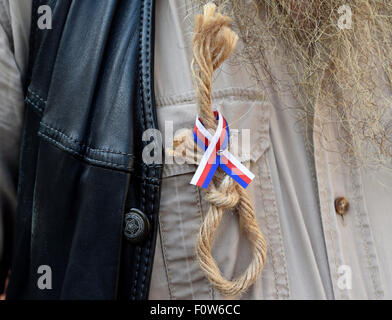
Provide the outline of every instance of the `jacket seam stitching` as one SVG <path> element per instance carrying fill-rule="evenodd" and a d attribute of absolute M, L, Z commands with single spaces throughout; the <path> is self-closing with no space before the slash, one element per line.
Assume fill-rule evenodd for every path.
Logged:
<path fill-rule="evenodd" d="M 28 88 L 28 93 L 29 93 L 41 101 L 45 104 L 47 103 L 47 101 L 43 99 L 40 95 L 31 89 L 31 87 Z"/>
<path fill-rule="evenodd" d="M 39 131 L 38 135 L 44 139 L 49 141 L 54 144 L 58 147 L 75 155 L 82 157 L 82 159 L 85 159 L 93 163 L 99 163 L 117 167 L 126 170 L 132 170 L 132 168 L 109 161 L 102 160 L 98 160 L 90 157 L 86 155 L 82 155 L 76 151 L 71 148 L 68 147 L 56 140 L 50 137 L 44 133 Z"/>
<path fill-rule="evenodd" d="M 85 144 L 82 142 L 76 139 L 69 136 L 63 132 L 49 125 L 42 121 L 41 124 L 50 130 L 55 132 L 69 141 L 77 144 L 81 147 L 94 152 L 105 153 L 116 154 L 128 156 L 135 158 L 134 154 L 126 153 L 109 149 L 104 149 L 91 147 L 90 145 Z"/>
<path fill-rule="evenodd" d="M 142 1 L 140 12 L 139 39 L 139 46 L 138 50 L 139 56 L 139 82 L 140 80 L 139 89 L 139 95 L 141 99 L 141 105 L 143 105 L 142 86 L 142 71 L 140 70 L 141 66 L 140 67 L 141 62 L 142 52 L 142 35 L 144 19 L 143 14 L 144 16 L 144 1 Z M 136 256 L 136 260 L 135 277 L 133 282 L 133 286 L 131 295 L 131 299 L 134 300 L 136 299 L 136 293 L 138 280 L 138 276 L 140 268 L 140 263 L 142 251 L 141 247 L 138 247 L 136 251 L 137 252 Z M 142 206 L 144 211 L 145 197 L 145 186 L 143 183 L 141 192 L 142 198 Z M 142 124 L 144 131 L 145 127 L 144 110 L 143 107 L 141 114 L 143 119 Z M 144 168 L 142 168 L 143 176 L 144 174 Z"/>

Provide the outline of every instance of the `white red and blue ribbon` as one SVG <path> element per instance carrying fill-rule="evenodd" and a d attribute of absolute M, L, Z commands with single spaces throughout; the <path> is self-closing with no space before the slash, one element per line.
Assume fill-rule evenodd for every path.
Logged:
<path fill-rule="evenodd" d="M 207 189 L 218 167 L 220 167 L 231 177 L 245 189 L 254 178 L 254 174 L 249 171 L 245 166 L 228 151 L 229 139 L 229 127 L 227 121 L 220 112 L 216 111 L 214 113 L 218 121 L 218 125 L 213 137 L 210 133 L 203 125 L 200 119 L 197 116 L 194 131 L 194 140 L 205 152 L 190 183 Z"/>

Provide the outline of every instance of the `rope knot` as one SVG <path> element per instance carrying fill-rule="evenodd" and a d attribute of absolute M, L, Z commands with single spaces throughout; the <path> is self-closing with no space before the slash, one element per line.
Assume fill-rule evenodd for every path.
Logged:
<path fill-rule="evenodd" d="M 233 180 L 229 176 L 225 176 L 225 177 L 220 184 L 218 188 L 212 186 L 208 191 L 206 195 L 206 199 L 210 204 L 215 206 L 221 209 L 230 209 L 235 207 L 239 203 L 240 197 Z"/>

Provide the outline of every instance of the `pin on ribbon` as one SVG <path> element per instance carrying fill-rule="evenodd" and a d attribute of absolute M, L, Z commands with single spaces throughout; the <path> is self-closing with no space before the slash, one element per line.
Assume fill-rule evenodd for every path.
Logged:
<path fill-rule="evenodd" d="M 220 167 L 231 177 L 245 189 L 254 178 L 254 174 L 247 169 L 243 164 L 228 151 L 229 139 L 229 127 L 227 121 L 219 111 L 215 111 L 214 113 L 218 121 L 218 125 L 213 137 L 210 133 L 204 126 L 197 116 L 194 131 L 194 140 L 205 152 L 197 169 L 190 183 L 197 186 L 207 189 L 218 167 Z"/>

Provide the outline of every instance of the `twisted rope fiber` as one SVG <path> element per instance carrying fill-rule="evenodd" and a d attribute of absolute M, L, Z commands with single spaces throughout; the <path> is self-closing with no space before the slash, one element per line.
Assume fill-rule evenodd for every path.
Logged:
<path fill-rule="evenodd" d="M 209 210 L 200 228 L 196 246 L 196 253 L 200 266 L 213 286 L 224 296 L 231 297 L 243 294 L 255 281 L 262 271 L 266 258 L 266 243 L 257 223 L 253 206 L 248 192 L 227 175 L 224 175 L 221 171 L 217 171 L 212 182 L 207 190 L 206 199 L 210 205 Z M 217 7 L 209 2 L 204 8 L 204 14 L 194 16 L 193 52 L 192 71 L 195 82 L 195 87 L 197 95 L 198 113 L 204 126 L 209 130 L 214 131 L 217 127 L 217 123 L 211 107 L 211 99 L 212 77 L 213 73 L 233 51 L 238 40 L 237 35 L 229 28 L 230 18 L 215 12 Z M 239 216 L 239 224 L 247 235 L 252 247 L 253 257 L 247 269 L 238 277 L 232 280 L 226 279 L 221 273 L 211 253 L 215 233 L 222 219 L 224 212 L 233 208 Z"/>

